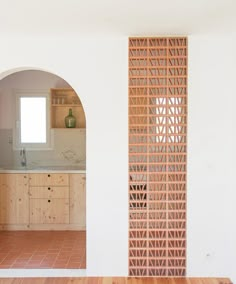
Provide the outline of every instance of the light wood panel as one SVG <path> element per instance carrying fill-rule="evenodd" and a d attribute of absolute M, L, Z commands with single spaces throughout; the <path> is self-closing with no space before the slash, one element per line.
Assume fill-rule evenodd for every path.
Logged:
<path fill-rule="evenodd" d="M 0 224 L 7 224 L 11 225 L 12 224 L 16 225 L 21 224 L 28 224 L 29 220 L 29 211 L 25 209 L 29 208 L 28 184 L 28 174 L 0 174 Z"/>
<path fill-rule="evenodd" d="M 31 199 L 30 202 L 30 224 L 68 224 L 69 222 L 69 199 L 64 199 L 54 198 L 50 199 L 42 198 L 38 198 L 36 199 Z"/>
<path fill-rule="evenodd" d="M 0 174 L 0 230 L 86 230 L 86 174 L 44 173 L 26 173 L 24 174 Z"/>
<path fill-rule="evenodd" d="M 68 283 L 79 284 L 81 283 L 86 284 L 233 284 L 229 278 L 143 278 L 131 277 L 127 278 L 123 277 L 89 277 L 71 278 L 67 278 L 64 277 L 60 278 L 8 278 L 6 279 L 0 278 L 0 284 L 33 284 L 31 283 L 38 284 L 70 284 Z"/>
<path fill-rule="evenodd" d="M 130 199 L 129 204 L 129 273 L 132 276 L 184 276 L 186 267 L 186 159 L 187 151 L 186 147 L 187 123 L 187 38 L 129 38 L 129 173 L 130 177 L 129 186 Z"/>
<path fill-rule="evenodd" d="M 70 223 L 73 224 L 77 224 L 81 229 L 85 229 L 86 227 L 86 175 L 84 174 L 70 174 Z"/>
<path fill-rule="evenodd" d="M 30 180 L 30 225 L 39 224 L 69 224 L 69 174 L 58 173 L 52 174 L 51 173 L 47 174 L 29 174 Z"/>
<path fill-rule="evenodd" d="M 68 186 L 69 184 L 69 176 L 68 174 L 58 173 L 55 174 L 51 173 L 46 174 L 42 173 L 34 173 L 36 174 L 31 173 L 29 176 L 29 185 L 32 186 Z"/>
<path fill-rule="evenodd" d="M 48 198 L 46 199 L 55 198 L 63 198 L 68 199 L 69 197 L 69 187 L 61 186 L 55 187 L 57 186 L 41 186 L 43 187 L 35 186 L 31 186 L 29 192 L 30 190 L 30 198 Z"/>

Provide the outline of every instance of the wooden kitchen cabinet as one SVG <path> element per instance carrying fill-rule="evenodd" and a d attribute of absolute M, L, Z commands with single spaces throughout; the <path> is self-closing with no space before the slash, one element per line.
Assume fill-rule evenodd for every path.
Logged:
<path fill-rule="evenodd" d="M 64 173 L 34 173 L 29 175 L 29 185 L 32 186 L 55 186 L 68 186 L 69 184 L 69 175 Z"/>
<path fill-rule="evenodd" d="M 30 224 L 68 224 L 69 222 L 69 200 L 67 199 L 49 198 L 51 199 L 43 198 L 31 198 L 30 201 Z"/>
<path fill-rule="evenodd" d="M 30 224 L 69 224 L 69 174 L 63 174 L 39 173 L 37 174 L 29 174 L 29 193 L 30 197 L 29 206 Z"/>
<path fill-rule="evenodd" d="M 0 174 L 0 230 L 68 230 L 86 230 L 86 175 L 79 173 L 35 173 L 15 174 L 11 173 L 7 174 Z"/>
<path fill-rule="evenodd" d="M 43 198 L 50 199 L 54 198 L 59 199 L 68 199 L 69 197 L 69 187 L 67 186 L 30 186 L 30 198 Z"/>
<path fill-rule="evenodd" d="M 79 229 L 84 230 L 86 227 L 86 175 L 84 174 L 70 174 L 70 224 L 72 224 L 76 225 Z"/>
<path fill-rule="evenodd" d="M 23 228 L 27 226 L 29 222 L 29 212 L 27 209 L 29 206 L 28 183 L 28 174 L 10 174 L 2 173 L 0 176 L 0 220 L 1 228 L 4 229 L 13 228 L 17 229 L 19 227 Z"/>

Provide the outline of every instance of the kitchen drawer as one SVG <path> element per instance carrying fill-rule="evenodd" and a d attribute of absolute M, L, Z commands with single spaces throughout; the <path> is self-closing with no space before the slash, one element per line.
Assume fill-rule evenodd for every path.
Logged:
<path fill-rule="evenodd" d="M 30 224 L 69 224 L 69 199 L 62 199 L 54 198 L 52 199 L 40 198 L 38 199 L 31 199 L 30 202 Z"/>
<path fill-rule="evenodd" d="M 42 186 L 43 187 L 35 186 L 31 186 L 29 190 L 31 200 L 33 198 L 48 198 L 46 199 L 55 198 L 61 198 L 68 199 L 69 197 L 69 187 L 61 186 L 46 186 L 48 187 Z"/>
<path fill-rule="evenodd" d="M 30 174 L 29 177 L 29 185 L 32 186 L 68 186 L 69 184 L 69 175 L 67 174 L 58 174 L 45 173 L 41 174 Z"/>

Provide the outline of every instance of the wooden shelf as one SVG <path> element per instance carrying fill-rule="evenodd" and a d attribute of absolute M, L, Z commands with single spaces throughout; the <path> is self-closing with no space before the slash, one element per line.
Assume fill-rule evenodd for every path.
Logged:
<path fill-rule="evenodd" d="M 72 110 L 73 117 L 74 115 L 76 119 L 76 128 L 85 128 L 86 126 L 84 110 L 80 100 L 78 96 L 73 89 L 69 88 L 55 88 L 51 89 L 51 128 L 65 128 L 66 130 L 65 123 L 65 117 L 68 115 L 70 107 Z M 70 129 L 72 128 L 67 128 Z"/>
<path fill-rule="evenodd" d="M 64 127 L 51 127 L 51 129 L 56 129 L 67 130 L 65 131 L 69 130 L 67 131 L 73 131 L 85 129 L 85 128 L 78 127 L 72 128 L 67 128 L 63 126 Z"/>
<path fill-rule="evenodd" d="M 70 104 L 51 104 L 52 107 L 82 107 L 82 105 Z"/>

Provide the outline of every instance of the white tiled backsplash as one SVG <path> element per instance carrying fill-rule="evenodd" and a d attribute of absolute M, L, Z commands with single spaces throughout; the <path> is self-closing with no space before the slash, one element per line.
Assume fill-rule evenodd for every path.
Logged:
<path fill-rule="evenodd" d="M 44 150 L 36 151 L 38 150 L 31 151 L 26 148 L 27 164 L 29 166 L 53 166 L 80 165 L 85 166 L 86 162 L 86 129 L 54 129 L 52 130 L 53 144 L 52 150 Z M 20 155 L 19 151 L 14 151 L 12 143 L 12 129 L 0 129 L 0 166 L 20 166 Z"/>
<path fill-rule="evenodd" d="M 10 129 L 0 129 L 0 166 L 11 165 L 13 164 L 13 157 L 12 140 L 12 130 Z"/>

